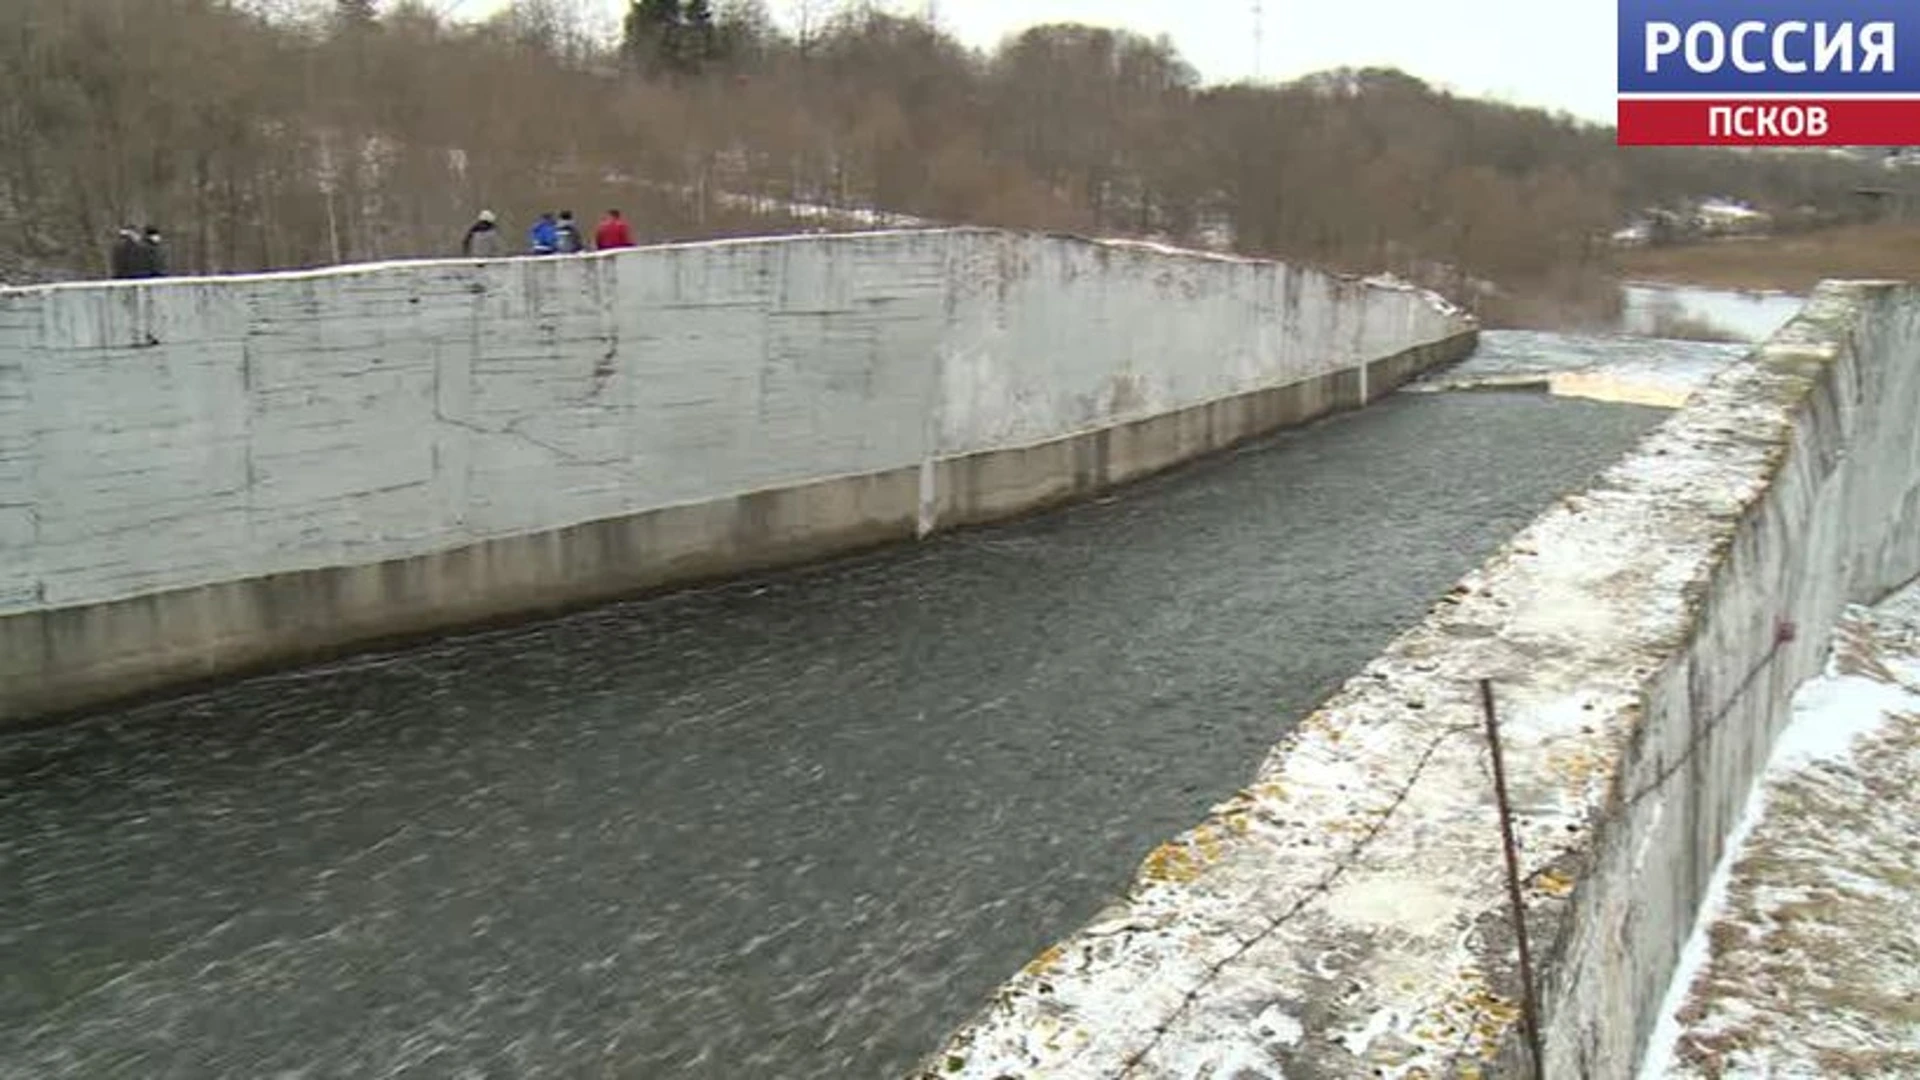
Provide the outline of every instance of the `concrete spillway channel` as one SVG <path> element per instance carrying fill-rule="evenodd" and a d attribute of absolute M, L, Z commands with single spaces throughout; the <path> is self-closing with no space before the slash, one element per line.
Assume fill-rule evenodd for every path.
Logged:
<path fill-rule="evenodd" d="M 426 1076 L 877 1077 L 904 1072 L 1006 975 L 1110 900 L 1146 852 L 1235 788 L 1282 733 L 1519 526 L 1621 454 L 1666 414 L 1657 409 L 1502 392 L 1407 395 L 1186 468 L 1087 505 L 853 560 L 270 677 L 0 739 L 0 1077 Z M 1526 347 L 1597 355 L 1638 345 L 1532 337 Z"/>

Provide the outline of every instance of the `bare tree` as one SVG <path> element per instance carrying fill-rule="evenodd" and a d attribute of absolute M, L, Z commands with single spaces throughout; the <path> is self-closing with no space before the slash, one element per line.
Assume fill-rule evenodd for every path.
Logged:
<path fill-rule="evenodd" d="M 1036 26 L 981 56 L 930 20 L 894 15 L 873 5 L 804 0 L 797 36 L 783 35 L 758 1 L 637 0 L 621 35 L 595 22 L 589 0 L 517 0 L 480 25 L 450 23 L 435 0 L 5 0 L 0 14 L 0 271 L 25 277 L 100 272 L 114 227 L 151 221 L 172 235 L 181 269 L 222 271 L 452 253 L 471 214 L 491 207 L 516 229 L 539 210 L 622 205 L 645 237 L 686 237 L 864 222 L 860 210 L 907 212 L 940 220 L 1155 236 L 1364 270 L 1393 269 L 1469 297 L 1481 278 L 1561 306 L 1606 293 L 1606 234 L 1623 213 L 1709 193 L 1741 197 L 1812 224 L 1854 213 L 1852 191 L 1864 181 L 1912 184 L 1862 163 L 1825 156 L 1616 149 L 1609 130 L 1538 111 L 1456 98 L 1390 69 L 1334 70 L 1290 84 L 1205 87 L 1166 40 L 1079 24 Z"/>

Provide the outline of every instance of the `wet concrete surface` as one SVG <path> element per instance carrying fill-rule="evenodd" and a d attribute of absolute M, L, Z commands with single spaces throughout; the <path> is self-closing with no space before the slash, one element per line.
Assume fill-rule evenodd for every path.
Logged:
<path fill-rule="evenodd" d="M 818 568 L 272 677 L 0 740 L 0 1077 L 882 1077 L 902 1073 L 1016 968 L 1113 898 L 1144 854 L 1240 786 L 1282 733 L 1527 519 L 1623 453 L 1662 412 L 1504 393 L 1404 396 L 1066 511 Z"/>

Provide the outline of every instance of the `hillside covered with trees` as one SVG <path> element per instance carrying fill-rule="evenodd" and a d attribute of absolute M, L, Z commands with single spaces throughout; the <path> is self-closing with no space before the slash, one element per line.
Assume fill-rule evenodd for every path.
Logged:
<path fill-rule="evenodd" d="M 222 272 L 450 254 L 475 211 L 492 207 L 515 235 L 539 209 L 623 207 L 644 239 L 687 238 L 821 226 L 791 204 L 888 211 L 933 220 L 1160 238 L 1415 277 L 1488 309 L 1494 319 L 1570 319 L 1608 302 L 1609 234 L 1632 209 L 1712 193 L 1819 220 L 1844 219 L 1872 164 L 1824 155 L 1616 149 L 1611 130 L 1543 112 L 1450 96 L 1394 70 L 1334 71 L 1283 85 L 1205 86 L 1166 42 L 1082 24 L 1034 27 L 982 55 L 927 22 L 851 5 L 784 33 L 753 0 L 633 0 L 616 40 L 586 31 L 571 0 L 523 0 L 481 25 L 451 24 L 421 0 L 5 0 L 0 18 L 0 228 L 0 278 L 100 275 L 117 226 L 154 222 L 169 236 L 177 269 Z"/>

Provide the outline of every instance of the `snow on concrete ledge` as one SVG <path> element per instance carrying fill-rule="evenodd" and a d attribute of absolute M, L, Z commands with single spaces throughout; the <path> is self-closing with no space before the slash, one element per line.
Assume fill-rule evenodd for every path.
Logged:
<path fill-rule="evenodd" d="M 106 288 L 130 289 L 167 285 L 308 280 L 372 275 L 399 269 L 466 267 L 485 264 L 534 264 L 621 259 L 637 253 L 782 245 L 809 246 L 915 237 L 960 236 L 989 237 L 1043 237 L 1101 249 L 1135 252 L 1204 262 L 1271 267 L 1291 265 L 1277 260 L 1127 238 L 1091 237 L 1069 233 L 1033 233 L 983 226 L 945 226 L 891 217 L 882 227 L 821 232 L 788 232 L 657 242 L 625 248 L 558 255 L 514 254 L 491 258 L 454 257 L 389 259 L 284 270 L 202 275 L 180 274 L 148 279 L 94 279 L 13 285 L 0 283 L 0 295 Z M 1390 274 L 1362 275 L 1315 269 L 1330 280 L 1363 285 L 1379 291 L 1415 293 L 1436 311 L 1469 327 L 1477 327 L 1478 319 L 1437 292 Z"/>
<path fill-rule="evenodd" d="M 1631 1077 L 1710 873 L 1785 714 L 1790 689 L 1819 667 L 1824 632 L 1847 601 L 1872 597 L 1920 570 L 1915 521 L 1920 505 L 1920 289 L 1855 283 L 1825 286 L 1798 319 L 1750 357 L 1719 374 L 1634 453 L 1525 529 L 1277 746 L 1247 788 L 1145 859 L 1126 899 L 1019 971 L 916 1075 L 928 1078 L 1282 1078 L 1525 1075 L 1520 994 L 1477 680 L 1496 681 L 1541 1003 L 1548 1076 Z"/>

